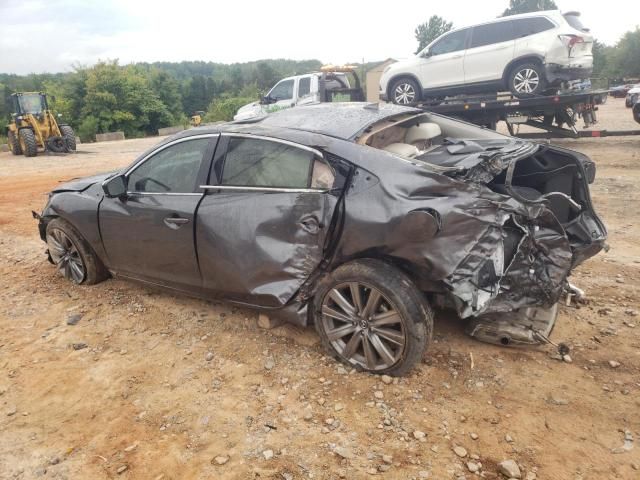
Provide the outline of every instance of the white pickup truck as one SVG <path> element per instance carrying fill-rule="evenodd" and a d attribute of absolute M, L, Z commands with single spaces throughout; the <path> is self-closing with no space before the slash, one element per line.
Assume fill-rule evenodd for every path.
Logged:
<path fill-rule="evenodd" d="M 321 72 L 316 72 L 288 77 L 281 80 L 260 100 L 241 107 L 235 115 L 233 120 L 245 120 L 295 106 L 323 102 L 352 101 L 364 101 L 364 96 L 355 67 L 340 67 L 328 66 L 321 68 Z M 353 78 L 353 88 L 351 82 L 348 77 Z"/>

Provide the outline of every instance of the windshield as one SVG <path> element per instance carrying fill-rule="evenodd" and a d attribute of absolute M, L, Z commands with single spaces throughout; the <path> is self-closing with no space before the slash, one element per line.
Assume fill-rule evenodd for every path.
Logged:
<path fill-rule="evenodd" d="M 29 114 L 38 114 L 42 112 L 45 108 L 42 99 L 41 95 L 37 94 L 29 94 L 25 95 L 21 95 L 19 98 L 20 105 L 22 113 Z"/>
<path fill-rule="evenodd" d="M 571 12 L 563 15 L 566 21 L 574 28 L 581 31 L 589 31 L 584 26 L 581 21 L 579 17 L 580 13 L 575 12 Z"/>

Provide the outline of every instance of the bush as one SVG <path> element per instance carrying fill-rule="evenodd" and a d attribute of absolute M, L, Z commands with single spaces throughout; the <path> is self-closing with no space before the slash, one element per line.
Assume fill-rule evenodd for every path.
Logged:
<path fill-rule="evenodd" d="M 228 98 L 224 98 L 216 99 L 211 103 L 207 112 L 204 118 L 204 122 L 223 121 L 231 121 L 239 108 L 247 104 L 255 101 L 257 99 L 250 97 L 230 97 Z"/>
<path fill-rule="evenodd" d="M 98 133 L 98 121 L 95 117 L 87 116 L 81 123 L 78 129 L 77 133 L 83 143 L 94 142 L 96 133 Z"/>

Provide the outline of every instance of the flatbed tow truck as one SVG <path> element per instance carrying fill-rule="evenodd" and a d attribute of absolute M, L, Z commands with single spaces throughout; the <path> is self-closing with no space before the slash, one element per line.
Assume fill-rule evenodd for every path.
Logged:
<path fill-rule="evenodd" d="M 495 130 L 498 122 L 504 121 L 510 134 L 522 138 L 584 138 L 640 135 L 640 130 L 578 130 L 576 124 L 579 118 L 583 119 L 585 129 L 597 123 L 597 114 L 598 106 L 606 101 L 609 90 L 595 90 L 591 91 L 571 91 L 554 95 L 518 98 L 511 95 L 475 96 L 459 96 L 447 98 L 438 102 L 420 103 L 418 107 L 426 110 L 456 118 Z M 518 125 L 527 125 L 542 130 L 538 132 L 519 133 Z"/>

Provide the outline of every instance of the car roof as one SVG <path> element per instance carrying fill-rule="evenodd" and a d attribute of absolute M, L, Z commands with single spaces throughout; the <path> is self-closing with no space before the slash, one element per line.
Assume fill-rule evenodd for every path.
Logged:
<path fill-rule="evenodd" d="M 360 102 L 345 102 L 341 103 L 321 103 L 291 108 L 260 117 L 212 126 L 205 126 L 187 130 L 181 136 L 195 135 L 210 132 L 239 132 L 250 133 L 254 130 L 265 136 L 271 130 L 281 135 L 285 130 L 307 132 L 324 135 L 345 140 L 352 140 L 369 126 L 389 117 L 406 114 L 418 114 L 423 112 L 419 109 L 389 104 L 383 104 Z"/>
<path fill-rule="evenodd" d="M 563 16 L 560 10 L 545 10 L 543 11 L 537 11 L 520 14 L 504 16 L 495 18 L 484 22 L 471 24 L 464 26 L 455 28 L 441 35 L 431 42 L 432 45 L 438 40 L 448 34 L 453 32 L 470 29 L 471 28 L 486 25 L 523 18 L 540 17 L 546 17 L 558 20 L 559 16 Z M 567 14 L 579 14 L 579 12 L 567 12 Z"/>

